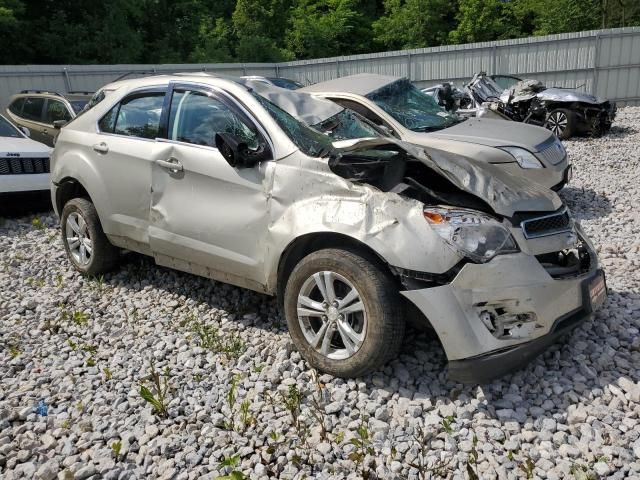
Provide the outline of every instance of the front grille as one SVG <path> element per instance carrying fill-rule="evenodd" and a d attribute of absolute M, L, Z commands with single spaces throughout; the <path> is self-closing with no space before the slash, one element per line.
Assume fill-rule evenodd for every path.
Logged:
<path fill-rule="evenodd" d="M 14 158 L 0 158 L 0 175 L 34 174 L 49 173 L 50 169 L 49 158 L 39 158 L 18 157 Z"/>
<path fill-rule="evenodd" d="M 551 164 L 552 165 L 556 165 L 563 161 L 566 157 L 566 152 L 564 148 L 560 142 L 557 140 L 540 150 L 537 155 L 543 160 Z"/>
<path fill-rule="evenodd" d="M 533 238 L 556 234 L 572 230 L 572 220 L 566 208 L 564 211 L 554 214 L 541 217 L 521 221 L 521 227 L 526 238 Z"/>

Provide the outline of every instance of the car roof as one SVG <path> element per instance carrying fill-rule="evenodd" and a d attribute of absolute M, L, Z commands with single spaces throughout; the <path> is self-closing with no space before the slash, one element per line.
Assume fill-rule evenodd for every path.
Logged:
<path fill-rule="evenodd" d="M 402 77 L 389 76 L 377 74 L 363 73 L 359 74 L 341 77 L 307 86 L 300 89 L 301 92 L 312 93 L 340 92 L 349 93 L 365 96 L 387 85 L 402 79 Z"/>
<path fill-rule="evenodd" d="M 233 77 L 224 75 L 214 74 L 206 72 L 189 72 L 185 73 L 178 73 L 167 75 L 159 75 L 147 76 L 136 78 L 119 80 L 105 85 L 99 90 L 115 90 L 125 86 L 129 90 L 147 86 L 168 83 L 172 81 L 190 81 L 196 83 L 214 85 L 223 85 L 228 82 L 237 85 L 242 85 L 237 81 L 239 77 Z"/>

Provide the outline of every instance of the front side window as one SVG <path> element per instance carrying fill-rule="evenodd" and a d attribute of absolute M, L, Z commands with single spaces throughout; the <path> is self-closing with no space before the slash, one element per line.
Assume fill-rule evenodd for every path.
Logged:
<path fill-rule="evenodd" d="M 175 89 L 173 93 L 169 118 L 168 139 L 198 145 L 216 147 L 215 138 L 217 133 L 227 133 L 232 135 L 252 149 L 257 148 L 260 142 L 260 136 L 256 129 L 224 103 L 214 96 L 199 91 Z"/>
<path fill-rule="evenodd" d="M 160 121 L 164 99 L 164 92 L 147 92 L 149 93 L 136 94 L 129 96 L 113 107 L 99 122 L 100 131 L 104 132 L 141 138 L 154 139 L 158 136 Z"/>
<path fill-rule="evenodd" d="M 47 103 L 46 111 L 45 116 L 45 123 L 52 124 L 56 121 L 62 120 L 67 121 L 71 121 L 71 116 L 65 105 L 61 102 L 56 100 L 49 99 Z"/>
<path fill-rule="evenodd" d="M 16 99 L 10 106 L 9 109 L 12 113 L 19 115 L 21 114 L 25 99 L 24 97 Z"/>
<path fill-rule="evenodd" d="M 461 121 L 457 115 L 448 113 L 430 96 L 420 91 L 406 79 L 401 79 L 383 87 L 367 95 L 368 99 L 372 101 L 406 128 L 418 132 L 425 132 L 439 130 L 453 125 Z"/>
<path fill-rule="evenodd" d="M 38 122 L 42 121 L 42 114 L 45 101 L 44 97 L 26 97 L 21 116 L 26 119 L 31 120 L 38 121 Z"/>

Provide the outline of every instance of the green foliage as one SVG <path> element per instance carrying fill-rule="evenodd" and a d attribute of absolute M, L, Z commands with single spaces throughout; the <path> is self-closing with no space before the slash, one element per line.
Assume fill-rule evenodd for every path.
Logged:
<path fill-rule="evenodd" d="M 348 442 L 357 448 L 350 453 L 348 458 L 353 461 L 360 470 L 361 476 L 364 480 L 370 478 L 370 472 L 365 462 L 366 455 L 374 455 L 375 453 L 365 419 L 361 417 L 361 421 L 356 431 L 357 436 L 353 438 Z"/>
<path fill-rule="evenodd" d="M 244 474 L 239 471 L 234 469 L 240 464 L 240 455 L 234 455 L 230 457 L 226 457 L 219 463 L 218 468 L 221 469 L 233 469 L 228 475 L 218 477 L 219 480 L 244 480 L 248 478 Z"/>
<path fill-rule="evenodd" d="M 162 376 L 155 368 L 153 359 L 150 364 L 151 371 L 149 377 L 151 384 L 151 389 L 146 386 L 142 381 L 140 384 L 140 396 L 148 403 L 152 406 L 154 412 L 161 417 L 168 417 L 168 394 L 170 389 L 169 382 L 170 374 L 168 368 L 167 368 Z"/>
<path fill-rule="evenodd" d="M 367 30 L 364 24 L 364 17 L 358 12 L 357 0 L 298 0 L 296 6 L 291 10 L 290 27 L 285 34 L 287 49 L 297 58 L 314 58 L 341 55 L 348 51 L 356 53 L 367 47 L 362 43 L 367 43 Z"/>
<path fill-rule="evenodd" d="M 0 50 L 0 64 L 99 64 L 211 62 L 266 62 L 363 53 L 384 50 L 520 37 L 589 29 L 640 25 L 640 2 L 633 0 L 378 0 L 196 0 L 113 0 L 107 2 L 84 2 L 81 9 L 73 0 L 0 0 L 0 36 L 7 47 Z"/>
<path fill-rule="evenodd" d="M 455 22 L 455 9 L 456 3 L 448 0 L 384 0 L 385 15 L 374 21 L 372 25 L 376 41 L 386 49 L 391 50 L 428 47 L 446 43 L 448 32 L 454 28 Z"/>
<path fill-rule="evenodd" d="M 122 448 L 122 444 L 120 441 L 116 441 L 111 444 L 112 455 L 117 462 Z"/>

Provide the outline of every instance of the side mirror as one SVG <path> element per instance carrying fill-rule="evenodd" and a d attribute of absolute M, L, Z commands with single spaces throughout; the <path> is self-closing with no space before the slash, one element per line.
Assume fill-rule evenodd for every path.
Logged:
<path fill-rule="evenodd" d="M 215 143 L 217 148 L 228 163 L 235 168 L 250 168 L 263 161 L 271 159 L 270 152 L 268 148 L 263 145 L 259 145 L 256 149 L 249 148 L 247 144 L 231 134 L 224 132 L 218 132 L 215 136 Z"/>
<path fill-rule="evenodd" d="M 29 128 L 25 127 L 20 127 L 20 130 L 28 137 L 32 136 L 31 135 Z"/>
<path fill-rule="evenodd" d="M 53 127 L 56 129 L 60 129 L 67 124 L 67 121 L 65 120 L 57 120 L 53 122 Z"/>

